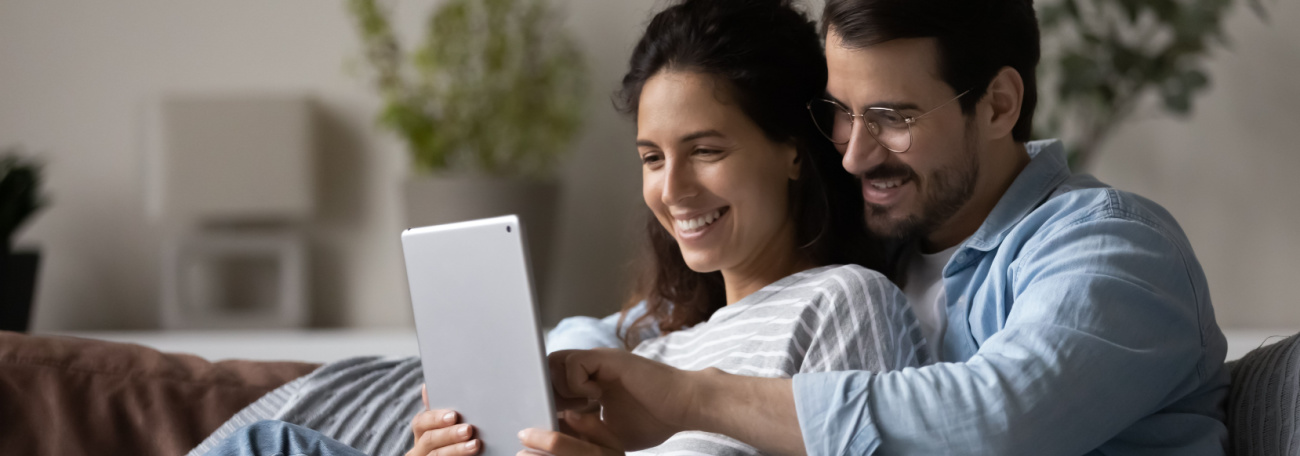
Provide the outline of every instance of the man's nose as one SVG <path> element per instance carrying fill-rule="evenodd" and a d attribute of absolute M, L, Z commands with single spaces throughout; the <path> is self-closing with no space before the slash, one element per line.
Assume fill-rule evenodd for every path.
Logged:
<path fill-rule="evenodd" d="M 846 171 L 855 175 L 860 175 L 886 161 L 892 152 L 883 147 L 867 130 L 863 122 L 857 121 L 852 124 L 853 131 L 851 132 L 849 142 L 843 148 L 842 164 Z"/>

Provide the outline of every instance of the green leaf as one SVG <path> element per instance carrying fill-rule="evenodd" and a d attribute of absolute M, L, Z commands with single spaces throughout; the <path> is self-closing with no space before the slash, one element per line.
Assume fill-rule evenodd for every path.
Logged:
<path fill-rule="evenodd" d="M 1142 8 L 1145 4 L 1145 2 L 1141 0 L 1117 0 L 1120 6 L 1124 12 L 1127 18 L 1130 23 L 1136 23 L 1139 19 Z"/>
<path fill-rule="evenodd" d="M 1161 87 L 1161 94 L 1166 108 L 1175 113 L 1181 115 L 1185 115 L 1189 113 L 1191 108 L 1191 94 L 1186 85 L 1181 80 L 1173 79 L 1164 83 Z"/>
<path fill-rule="evenodd" d="M 1146 96 L 1158 96 L 1165 112 L 1177 115 L 1191 114 L 1197 96 L 1210 88 L 1210 78 L 1203 68 L 1215 51 L 1230 42 L 1224 30 L 1225 16 L 1235 7 L 1242 4 L 1253 9 L 1262 8 L 1260 0 L 1059 0 L 1040 5 L 1043 42 L 1054 45 L 1045 47 L 1039 72 L 1041 85 L 1038 135 L 1070 135 L 1066 145 L 1083 144 L 1085 148 L 1095 147 Z M 1073 163 L 1083 167 L 1091 154 L 1091 150 L 1080 150 L 1076 156 L 1072 151 Z"/>
<path fill-rule="evenodd" d="M 556 10 L 545 0 L 448 0 L 440 4 L 428 17 L 422 44 L 409 57 L 384 50 L 398 48 L 394 39 L 391 46 L 378 46 L 393 36 L 385 24 L 378 40 L 366 24 L 379 23 L 368 18 L 384 15 L 371 0 L 351 0 L 350 7 L 367 48 L 367 61 L 377 71 L 377 84 L 387 103 L 377 118 L 380 124 L 405 138 L 416 172 L 471 168 L 491 174 L 525 175 L 548 172 L 579 131 L 587 88 L 583 54 L 560 24 Z"/>

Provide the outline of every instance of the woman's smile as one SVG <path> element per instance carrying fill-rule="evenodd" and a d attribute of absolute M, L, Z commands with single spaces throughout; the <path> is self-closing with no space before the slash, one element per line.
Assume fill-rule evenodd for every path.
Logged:
<path fill-rule="evenodd" d="M 715 227 L 721 225 L 730 211 L 730 205 L 719 208 L 702 212 L 696 212 L 680 215 L 674 215 L 674 225 L 677 238 L 682 242 L 693 242 L 702 240 L 706 235 L 715 231 Z"/>

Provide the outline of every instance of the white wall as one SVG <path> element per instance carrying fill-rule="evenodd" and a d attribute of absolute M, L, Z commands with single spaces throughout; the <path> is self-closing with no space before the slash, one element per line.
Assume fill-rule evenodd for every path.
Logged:
<path fill-rule="evenodd" d="M 397 184 L 407 173 L 401 143 L 372 124 L 376 100 L 365 80 L 345 72 L 344 60 L 357 57 L 357 41 L 341 0 L 235 0 L 179 2 L 160 0 L 0 0 L 0 145 L 20 143 L 46 156 L 52 205 L 20 237 L 20 243 L 40 245 L 46 254 L 35 319 L 37 329 L 101 329 L 146 328 L 156 324 L 160 230 L 147 220 L 144 210 L 144 110 L 158 94 L 173 91 L 288 91 L 313 93 L 321 106 L 320 213 L 312 227 L 314 296 L 318 324 L 375 327 L 410 325 L 396 233 L 401 229 Z M 1214 91 L 1199 100 L 1195 117 L 1184 121 L 1157 116 L 1133 122 L 1107 144 L 1093 171 L 1103 179 L 1166 205 L 1182 222 L 1206 268 L 1222 324 L 1300 327 L 1300 312 L 1288 284 L 1300 273 L 1299 206 L 1291 182 L 1300 172 L 1300 153 L 1295 145 L 1300 123 L 1300 88 L 1292 77 L 1300 68 L 1300 3 L 1273 2 L 1272 25 L 1263 25 L 1247 14 L 1237 14 L 1227 28 L 1236 45 L 1213 62 Z M 657 1 L 569 0 L 570 24 L 588 51 L 593 74 L 588 127 L 561 173 L 566 183 L 555 277 L 548 316 L 612 311 L 623 297 L 621 279 L 639 214 L 639 174 L 631 147 L 632 124 L 614 113 L 607 99 L 623 73 L 631 47 Z M 400 30 L 413 38 L 433 0 L 398 2 Z"/>
<path fill-rule="evenodd" d="M 397 235 L 401 228 L 397 184 L 406 174 L 406 159 L 400 142 L 375 128 L 372 118 L 377 102 L 365 79 L 345 71 L 345 60 L 359 58 L 357 40 L 342 1 L 294 0 L 267 2 L 248 0 L 185 2 L 154 0 L 88 1 L 0 0 L 0 145 L 21 143 L 45 157 L 52 205 L 19 236 L 19 244 L 39 245 L 45 254 L 33 326 L 40 330 L 146 328 L 156 325 L 161 230 L 145 217 L 144 153 L 146 108 L 163 92 L 289 91 L 311 93 L 320 103 L 319 215 L 310 228 L 313 247 L 313 298 L 318 324 L 378 327 L 410 325 Z M 651 3 L 576 0 L 569 6 L 572 27 L 588 50 L 593 80 L 589 125 L 562 174 L 566 181 L 559 249 L 567 253 L 556 260 L 558 282 L 549 301 L 564 304 L 547 315 L 611 312 L 622 296 L 619 272 L 628 250 L 627 225 L 636 208 L 639 173 L 631 146 L 632 125 L 612 112 L 608 100 Z M 399 29 L 411 39 L 419 33 L 432 0 L 397 2 Z"/>

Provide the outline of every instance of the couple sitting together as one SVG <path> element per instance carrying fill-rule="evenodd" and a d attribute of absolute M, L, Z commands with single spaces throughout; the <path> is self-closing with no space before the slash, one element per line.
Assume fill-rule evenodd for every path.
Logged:
<path fill-rule="evenodd" d="M 634 51 L 615 104 L 637 122 L 635 151 L 641 167 L 648 218 L 645 262 L 634 297 L 622 313 L 603 319 L 566 319 L 547 339 L 562 431 L 521 430 L 519 448 L 559 456 L 620 454 L 853 454 L 1213 455 L 1225 453 L 1226 342 L 1216 324 L 1204 275 L 1185 236 L 1169 213 L 1150 201 L 1071 172 L 1059 141 L 1030 141 L 1040 37 L 1031 0 L 827 0 L 820 30 L 786 0 L 684 0 L 655 15 Z M 472 422 L 419 399 L 420 360 L 364 359 L 330 364 L 273 392 L 237 414 L 192 454 L 473 455 L 484 450 Z"/>

